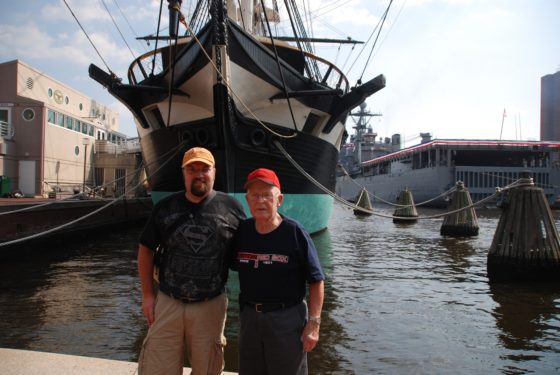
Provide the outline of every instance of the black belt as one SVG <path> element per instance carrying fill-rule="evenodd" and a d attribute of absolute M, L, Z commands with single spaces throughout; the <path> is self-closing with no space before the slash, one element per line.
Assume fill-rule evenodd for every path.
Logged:
<path fill-rule="evenodd" d="M 254 302 L 242 301 L 241 303 L 241 307 L 248 306 L 255 310 L 256 312 L 263 313 L 284 309 L 294 306 L 302 302 L 302 301 L 289 302 L 285 303 L 258 303 Z"/>
<path fill-rule="evenodd" d="M 187 304 L 192 303 L 203 302 L 208 301 L 220 295 L 225 292 L 222 290 L 219 291 L 211 294 L 207 296 L 195 298 L 190 298 L 178 296 L 168 292 L 162 292 L 164 293 L 168 295 L 168 296 L 181 302 Z"/>

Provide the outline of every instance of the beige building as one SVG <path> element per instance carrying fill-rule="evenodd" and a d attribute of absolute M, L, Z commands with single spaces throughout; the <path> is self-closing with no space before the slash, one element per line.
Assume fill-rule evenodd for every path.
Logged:
<path fill-rule="evenodd" d="M 84 190 L 88 192 L 103 187 L 106 195 L 112 196 L 114 192 L 121 192 L 137 183 L 139 176 L 138 168 L 141 164 L 140 150 L 137 142 L 128 140 L 126 136 L 119 132 L 119 114 L 106 106 L 18 60 L 0 63 L 0 150 L 0 196 L 18 191 L 27 196 L 52 196 L 55 192 L 62 195 Z"/>

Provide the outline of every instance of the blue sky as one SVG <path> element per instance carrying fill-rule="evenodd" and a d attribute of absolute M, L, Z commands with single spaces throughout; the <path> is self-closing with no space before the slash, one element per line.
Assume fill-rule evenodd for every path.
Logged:
<path fill-rule="evenodd" d="M 370 121 L 381 138 L 399 133 L 412 144 L 419 132 L 429 132 L 437 138 L 463 138 L 498 139 L 502 133 L 502 139 L 539 139 L 540 111 L 540 77 L 560 71 L 560 50 L 558 46 L 560 5 L 559 0 L 394 0 L 371 60 L 364 72 L 364 66 L 371 44 L 367 45 L 360 57 L 348 72 L 361 47 L 337 46 L 317 47 L 317 52 L 341 66 L 353 85 L 363 73 L 363 82 L 383 72 L 387 80 L 387 87 L 367 100 L 368 108 L 383 115 Z M 3 1 L 0 29 L 0 61 L 19 59 L 121 112 L 121 131 L 132 136 L 136 134 L 131 114 L 87 75 L 89 62 L 105 68 L 103 63 L 87 40 L 62 0 Z M 135 41 L 135 37 L 156 32 L 159 1 L 141 0 L 66 0 L 86 30 L 110 68 L 123 78 L 133 56 L 154 47 Z M 347 38 L 366 41 L 373 31 L 390 0 L 305 0 L 305 6 L 313 11 L 312 34 L 317 37 Z M 103 5 L 108 7 L 132 51 L 131 54 Z M 183 0 L 183 11 L 188 11 L 190 1 Z M 349 118 L 346 126 L 349 130 L 354 123 Z M 502 116 L 505 108 L 507 115 L 502 126 Z"/>

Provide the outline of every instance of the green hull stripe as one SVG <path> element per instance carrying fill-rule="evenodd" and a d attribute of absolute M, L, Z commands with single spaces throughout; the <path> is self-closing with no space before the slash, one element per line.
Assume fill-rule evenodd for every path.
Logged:
<path fill-rule="evenodd" d="M 291 218 L 296 220 L 310 233 L 315 233 L 327 228 L 329 219 L 331 215 L 333 206 L 333 198 L 325 194 L 285 194 L 282 205 L 280 207 L 279 212 Z M 244 208 L 247 215 L 250 216 L 249 210 L 244 193 L 234 193 L 233 196 L 240 201 Z M 156 203 L 161 199 L 172 193 L 169 192 L 160 192 L 152 191 L 152 201 Z"/>

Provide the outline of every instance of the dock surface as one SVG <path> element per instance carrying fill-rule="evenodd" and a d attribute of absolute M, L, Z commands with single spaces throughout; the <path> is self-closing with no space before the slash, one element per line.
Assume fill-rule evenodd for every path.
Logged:
<path fill-rule="evenodd" d="M 7 375 L 80 375 L 132 375 L 137 374 L 138 365 L 134 362 L 121 361 L 71 355 L 32 351 L 0 348 L 0 374 Z M 191 373 L 191 368 L 184 368 L 183 374 L 187 375 Z M 236 373 L 230 372 L 223 372 L 224 375 L 236 375 Z"/>

